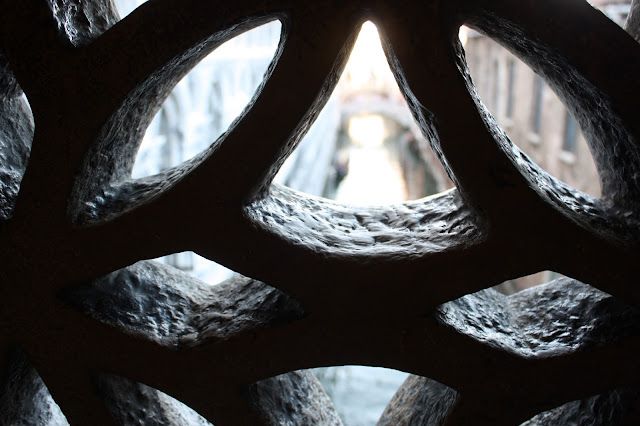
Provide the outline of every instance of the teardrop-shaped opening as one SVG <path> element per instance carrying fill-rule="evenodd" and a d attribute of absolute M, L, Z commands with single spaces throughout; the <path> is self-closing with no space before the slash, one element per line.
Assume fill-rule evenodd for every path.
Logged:
<path fill-rule="evenodd" d="M 138 152 L 132 173 L 133 178 L 140 178 L 156 174 L 187 161 L 205 150 L 223 134 L 248 106 L 264 79 L 265 74 L 274 56 L 279 43 L 282 24 L 278 21 L 273 21 L 248 31 L 226 42 L 206 57 L 179 82 L 165 101 L 148 127 Z"/>
<path fill-rule="evenodd" d="M 275 181 L 303 192 L 337 200 L 345 204 L 360 205 L 382 205 L 422 198 L 452 187 L 452 183 L 414 121 L 408 106 L 399 88 L 387 61 L 376 26 L 368 20 L 363 25 L 337 87 L 318 118 L 301 143 L 283 165 Z"/>
<path fill-rule="evenodd" d="M 464 26 L 460 28 L 460 38 L 465 50 L 466 61 L 475 87 L 484 107 L 489 111 L 497 123 L 515 145 L 533 162 L 552 176 L 578 190 L 596 197 L 600 196 L 601 190 L 598 172 L 591 152 L 577 121 L 542 76 L 538 74 L 506 48 L 487 36 Z M 563 277 L 558 272 L 547 270 L 512 279 L 495 287 L 504 294 L 511 294 Z"/>
<path fill-rule="evenodd" d="M 265 73 L 273 59 L 279 43 L 282 24 L 278 21 L 274 21 L 248 31 L 226 42 L 205 58 L 180 81 L 166 100 L 148 127 L 138 152 L 132 173 L 134 179 L 154 175 L 187 161 L 205 150 L 224 133 L 249 104 L 263 81 Z M 157 260 L 175 267 L 211 285 L 220 283 L 233 275 L 232 271 L 193 252 L 180 252 L 161 257 Z M 125 11 L 133 8 L 133 3 L 141 5 L 142 1 L 131 2 L 119 1 L 118 6 L 122 5 Z"/>
<path fill-rule="evenodd" d="M 511 140 L 528 158 L 551 175 L 574 188 L 594 196 L 600 196 L 600 185 L 596 166 L 586 141 L 575 118 L 565 107 L 562 102 L 543 78 L 508 50 L 487 36 L 462 26 L 461 32 L 467 64 L 475 87 L 484 105 Z"/>

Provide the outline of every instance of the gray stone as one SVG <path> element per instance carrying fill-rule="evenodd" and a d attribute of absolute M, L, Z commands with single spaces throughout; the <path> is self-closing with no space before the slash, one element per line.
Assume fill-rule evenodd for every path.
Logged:
<path fill-rule="evenodd" d="M 258 409 L 264 420 L 264 424 L 276 426 L 277 425 L 295 426 L 300 425 L 328 425 L 337 426 L 343 424 L 338 416 L 332 403 L 313 374 L 308 370 L 292 372 L 261 381 L 249 386 L 246 390 L 249 399 Z"/>
<path fill-rule="evenodd" d="M 22 91 L 10 68 L 7 58 L 4 53 L 4 50 L 0 48 L 0 93 L 3 98 L 10 98 L 18 96 L 22 94 Z"/>
<path fill-rule="evenodd" d="M 639 293 L 640 255 L 640 127 L 638 120 L 640 45 L 585 1 L 473 0 L 415 2 L 262 0 L 224 3 L 205 0 L 150 2 L 119 22 L 110 1 L 53 0 L 46 2 L 2 2 L 0 18 L 0 89 L 3 95 L 0 126 L 0 300 L 1 348 L 18 347 L 34 367 L 9 355 L 8 373 L 0 397 L 5 422 L 62 423 L 45 385 L 70 424 L 149 423 L 279 424 L 340 424 L 330 402 L 305 367 L 351 364 L 385 366 L 413 373 L 386 411 L 381 423 L 507 425 L 533 421 L 633 422 L 637 418 Z M 317 117 L 342 72 L 360 24 L 368 18 L 377 21 L 389 61 L 414 118 L 458 188 L 446 193 L 394 206 L 355 208 L 308 196 L 272 184 L 273 177 Z M 144 130 L 174 85 L 205 55 L 235 35 L 276 18 L 283 23 L 282 42 L 260 88 L 246 110 L 223 136 L 193 160 L 148 179 L 132 180 L 129 174 Z M 604 197 L 592 198 L 550 177 L 515 147 L 481 103 L 473 87 L 456 34 L 462 22 L 496 39 L 522 58 L 547 80 L 582 124 L 599 170 Z M 191 249 L 244 275 L 211 288 L 185 274 L 143 260 Z M 549 269 L 571 277 L 509 297 L 486 290 L 502 281 Z M 19 91 L 23 89 L 33 112 L 33 120 Z"/>
<path fill-rule="evenodd" d="M 107 30 L 119 20 L 116 9 L 112 0 L 101 1 L 91 0 L 46 0 L 50 7 L 57 22 L 58 27 L 61 33 L 76 47 L 84 46 L 88 44 Z"/>
<path fill-rule="evenodd" d="M 632 0 L 630 10 L 625 26 L 626 31 L 631 35 L 638 41 L 640 42 L 640 3 L 636 0 Z"/>
<path fill-rule="evenodd" d="M 41 378 L 22 352 L 12 348 L 6 355 L 6 363 L 0 390 L 0 424 L 15 426 L 64 426 L 69 425 L 62 412 L 51 396 Z"/>
<path fill-rule="evenodd" d="M 102 373 L 98 374 L 94 378 L 97 388 L 115 421 L 119 425 L 127 425 L 164 426 L 168 425 L 183 426 L 211 426 L 211 424 L 191 409 L 178 401 L 154 389 L 127 379 Z"/>
<path fill-rule="evenodd" d="M 27 102 L 23 97 L 7 97 L 0 100 L 0 224 L 4 223 L 11 217 L 23 175 L 27 166 L 34 130 L 33 118 Z"/>
<path fill-rule="evenodd" d="M 552 410 L 537 415 L 521 426 L 544 426 L 561 425 L 594 426 L 633 425 L 640 421 L 640 412 L 638 412 L 638 389 L 621 389 L 608 392 L 579 401 L 574 401 Z"/>
<path fill-rule="evenodd" d="M 437 309 L 440 321 L 455 328 L 465 335 L 524 357 L 538 357 L 587 350 L 599 345 L 618 342 L 626 338 L 640 335 L 640 310 L 598 290 L 574 280 L 564 278 L 523 291 L 509 297 L 489 289 L 461 298 L 443 305 Z"/>
<path fill-rule="evenodd" d="M 303 317 L 304 313 L 299 304 L 278 290 L 257 281 L 238 276 L 213 287 L 169 266 L 151 261 L 144 261 L 86 284 L 67 289 L 60 296 L 88 315 L 113 326 L 176 349 L 224 340 L 248 330 L 290 322 Z"/>
<path fill-rule="evenodd" d="M 445 424 L 447 416 L 457 401 L 458 396 L 455 391 L 437 382 L 427 378 L 411 375 L 406 380 L 390 402 L 378 422 L 378 426 L 407 425 L 417 425 L 432 426 Z"/>

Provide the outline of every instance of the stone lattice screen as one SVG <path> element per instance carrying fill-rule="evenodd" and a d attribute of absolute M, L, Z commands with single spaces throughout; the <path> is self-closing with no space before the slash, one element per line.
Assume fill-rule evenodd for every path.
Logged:
<path fill-rule="evenodd" d="M 638 405 L 640 329 L 638 278 L 640 274 L 640 123 L 637 118 L 640 95 L 640 48 L 634 39 L 582 0 L 266 1 L 157 0 L 148 2 L 120 22 L 110 0 L 6 0 L 0 1 L 2 121 L 0 127 L 0 307 L 2 361 L 6 368 L 0 395 L 0 425 L 187 424 L 340 424 L 339 418 L 308 367 L 350 364 L 382 366 L 412 372 L 379 421 L 385 425 L 640 424 Z M 269 182 L 311 124 L 337 82 L 361 23 L 369 18 L 378 25 L 390 64 L 418 123 L 458 188 L 427 199 L 386 207 L 355 208 L 307 196 Z M 199 157 L 157 176 L 132 181 L 129 176 L 143 132 L 171 89 L 201 58 L 231 37 L 275 18 L 284 24 L 280 48 L 255 99 L 234 126 Z M 555 180 L 514 147 L 483 106 L 472 85 L 456 33 L 463 22 L 500 42 L 544 76 L 579 120 L 599 169 L 603 198 L 592 198 Z M 212 288 L 170 267 L 143 260 L 191 249 L 244 275 Z M 507 297 L 486 289 L 502 281 L 550 268 L 569 277 Z"/>

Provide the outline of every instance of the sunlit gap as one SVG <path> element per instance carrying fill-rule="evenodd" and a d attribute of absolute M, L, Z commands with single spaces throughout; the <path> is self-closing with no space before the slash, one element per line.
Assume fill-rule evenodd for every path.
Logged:
<path fill-rule="evenodd" d="M 387 61 L 376 26 L 369 21 L 363 24 L 336 90 L 339 99 L 340 121 L 337 125 L 337 136 L 331 167 L 327 176 L 323 196 L 348 204 L 360 206 L 394 204 L 410 199 L 418 199 L 453 186 L 414 121 Z"/>
<path fill-rule="evenodd" d="M 423 197 L 452 186 L 413 120 L 386 60 L 375 25 L 368 21 L 363 26 L 338 87 L 303 140 L 281 168 L 274 181 L 310 194 L 334 198 L 349 204 L 385 204 Z M 138 154 L 133 172 L 133 178 L 153 175 L 187 160 L 208 147 L 242 111 L 253 96 L 276 50 L 281 30 L 280 22 L 273 22 L 236 37 L 218 48 L 189 73 L 175 88 L 147 130 Z M 407 375 L 394 370 L 355 366 L 316 370 L 346 424 L 373 425 Z M 191 252 L 170 254 L 159 260 L 181 269 L 213 285 L 230 276 L 232 272 Z M 123 16 L 144 2 L 139 0 L 115 0 Z"/>
<path fill-rule="evenodd" d="M 346 426 L 373 426 L 377 424 L 381 415 L 395 393 L 408 375 L 403 372 L 397 370 L 375 367 L 369 367 L 354 365 L 347 365 L 342 367 L 320 368 L 313 369 L 314 373 L 333 402 L 337 412 Z"/>
<path fill-rule="evenodd" d="M 430 179 L 431 185 L 427 188 L 421 183 L 428 180 L 416 178 L 431 175 L 420 151 L 429 145 L 418 143 L 422 139 L 387 62 L 376 26 L 367 21 L 363 25 L 337 88 L 340 111 L 340 120 L 336 125 L 337 138 L 333 157 L 323 195 L 351 205 L 376 205 L 398 203 L 412 197 L 418 198 L 440 190 L 434 179 Z M 407 377 L 406 373 L 389 369 L 360 366 L 317 368 L 314 372 L 333 401 L 337 411 L 346 425 L 375 425 L 392 397 Z M 410 195 L 408 188 L 414 191 Z"/>
<path fill-rule="evenodd" d="M 132 173 L 134 179 L 156 174 L 190 159 L 208 148 L 230 125 L 243 111 L 262 82 L 266 71 L 274 56 L 280 39 L 281 24 L 278 20 L 246 32 L 226 42 L 205 58 L 177 84 L 148 127 L 138 152 Z M 232 271 L 192 252 L 181 252 L 155 259 L 184 271 L 209 284 L 216 284 L 232 276 Z M 133 10 L 133 4 L 142 2 L 123 1 L 126 11 Z"/>
<path fill-rule="evenodd" d="M 132 173 L 133 179 L 155 174 L 188 160 L 209 147 L 245 109 L 263 80 L 265 73 L 275 54 L 280 39 L 281 25 L 280 21 L 274 21 L 248 31 L 224 43 L 207 56 L 177 84 L 146 130 Z"/>
<path fill-rule="evenodd" d="M 474 30 L 464 28 L 465 56 L 473 82 L 484 105 L 516 146 L 525 153 L 528 158 L 554 177 L 579 190 L 597 196 L 601 193 L 596 167 L 585 139 L 576 120 L 542 77 L 508 50 L 490 38 Z M 496 287 L 499 291 L 509 294 L 562 277 L 557 272 L 542 271 L 535 274 L 510 280 Z"/>

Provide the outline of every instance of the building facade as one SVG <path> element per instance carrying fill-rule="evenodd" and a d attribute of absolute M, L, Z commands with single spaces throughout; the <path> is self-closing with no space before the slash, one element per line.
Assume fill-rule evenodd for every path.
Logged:
<path fill-rule="evenodd" d="M 553 176 L 575 188 L 594 196 L 600 196 L 600 185 L 594 160 L 577 121 L 541 76 L 537 74 L 517 57 L 492 39 L 474 30 L 469 30 L 465 45 L 466 59 L 476 88 L 484 104 L 513 142 L 533 161 Z M 589 2 L 619 25 L 624 25 L 631 5 L 631 1 L 600 0 Z M 556 278 L 558 274 L 548 271 L 501 284 L 500 289 L 509 293 Z"/>

